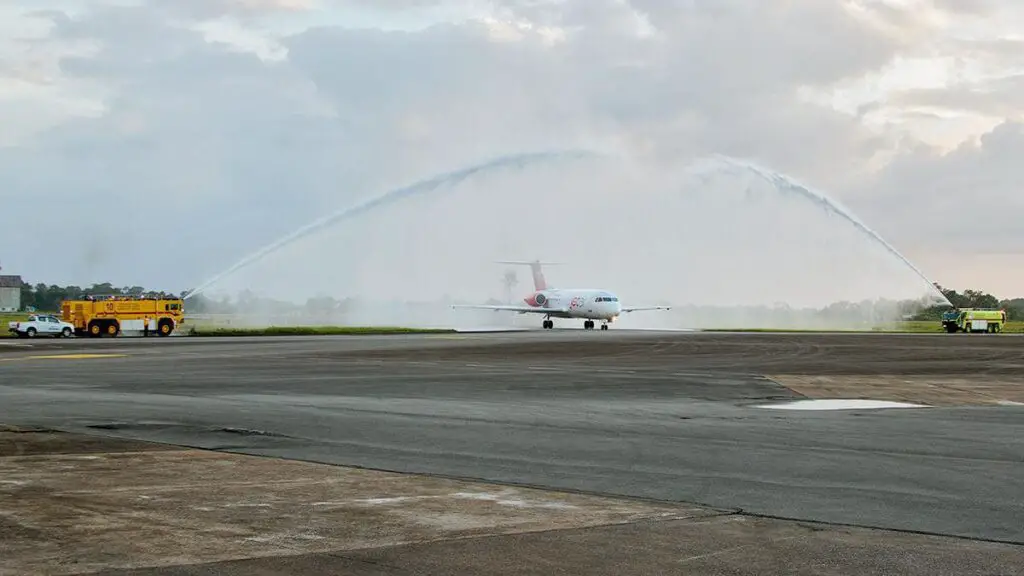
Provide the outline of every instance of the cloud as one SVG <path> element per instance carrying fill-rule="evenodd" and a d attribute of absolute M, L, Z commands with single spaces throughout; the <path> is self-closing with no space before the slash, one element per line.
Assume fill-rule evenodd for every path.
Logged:
<path fill-rule="evenodd" d="M 940 37 L 949 7 L 934 3 L 930 18 L 913 18 L 914 10 L 885 3 L 797 0 L 750 3 L 726 0 L 687 2 L 602 0 L 378 3 L 299 0 L 153 0 L 38 13 L 25 0 L 21 16 L 41 26 L 31 46 L 49 66 L 37 66 L 10 49 L 0 96 L 13 104 L 8 119 L 23 125 L 3 133 L 13 148 L 0 160 L 1 198 L 15 213 L 33 213 L 45 205 L 60 206 L 51 217 L 59 232 L 25 245 L 11 227 L 0 233 L 4 245 L 20 247 L 4 261 L 21 267 L 25 275 L 54 282 L 116 281 L 184 289 L 251 250 L 325 213 L 389 188 L 481 160 L 523 150 L 592 147 L 623 152 L 667 169 L 695 156 L 713 152 L 749 157 L 845 195 L 883 222 L 892 198 L 921 203 L 907 191 L 975 153 L 964 147 L 951 155 L 921 149 L 903 127 L 866 125 L 856 106 L 906 114 L 931 108 L 966 109 L 989 116 L 1012 117 L 1020 87 L 1011 77 L 989 78 L 985 95 L 959 85 L 867 90 L 852 111 L 834 105 L 838 94 L 882 73 L 902 56 L 918 56 Z M 970 39 L 941 44 L 989 62 L 1015 57 L 1004 39 Z M 897 233 L 907 242 L 943 235 L 922 223 Z M 997 130 L 983 147 L 988 162 L 1000 162 L 1002 144 Z M 352 10 L 360 10 L 360 27 L 344 26 Z M 145 255 L 172 252 L 175 266 Z M 992 202 L 1011 187 L 991 184 Z M 970 18 L 984 18 L 983 5 L 971 4 Z M 106 222 L 112 206 L 127 216 Z M 438 13 L 462 15 L 437 24 Z M 878 174 L 869 173 L 882 162 L 892 162 Z"/>
<path fill-rule="evenodd" d="M 70 117 L 79 116 L 94 116 L 103 113 L 103 88 L 93 83 L 77 81 L 63 76 L 59 64 L 62 58 L 77 54 L 94 54 L 97 48 L 93 43 L 70 40 L 58 40 L 50 37 L 54 22 L 65 16 L 63 12 L 14 10 L 11 6 L 1 6 L 0 11 L 0 148 L 13 145 L 45 128 L 58 125 Z"/>
<path fill-rule="evenodd" d="M 871 195 L 854 203 L 861 214 L 887 237 L 946 285 L 987 289 L 1003 297 L 1017 297 L 1024 276 L 1019 271 L 1024 263 L 1024 237 L 1020 224 L 1020 214 L 1024 213 L 1024 197 L 1020 193 L 1019 184 L 1024 178 L 1024 168 L 1019 160 L 1024 154 L 1024 122 L 1004 121 L 976 141 L 969 141 L 948 152 L 925 146 L 918 146 L 902 154 L 860 187 L 871 190 Z"/>
<path fill-rule="evenodd" d="M 973 113 L 989 117 L 1000 118 L 1018 117 L 1023 110 L 1019 97 L 1024 93 L 1024 75 L 1013 75 L 987 81 L 937 89 L 927 89 L 907 90 L 897 95 L 894 102 L 908 108 L 923 108 L 950 112 Z"/>
<path fill-rule="evenodd" d="M 982 15 L 991 13 L 995 8 L 997 2 L 990 0 L 934 0 L 935 6 L 941 10 L 956 14 Z"/>
<path fill-rule="evenodd" d="M 888 229 L 891 236 L 905 243 L 913 243 L 919 235 L 917 222 L 932 222 L 937 229 L 935 233 L 928 236 L 928 244 L 936 251 L 953 251 L 966 254 L 1008 250 L 1024 253 L 1024 236 L 1021 232 L 1019 216 L 1024 210 L 1024 196 L 1018 193 L 1019 183 L 1024 176 L 1024 168 L 1018 160 L 1024 152 L 1024 122 L 1006 121 L 981 137 L 979 143 L 967 142 L 947 154 L 925 147 L 903 154 L 877 174 L 873 184 L 878 196 L 887 199 L 887 204 L 864 208 L 876 222 Z"/>
<path fill-rule="evenodd" d="M 896 30 L 912 30 L 898 56 L 881 69 L 858 80 L 842 82 L 838 88 L 848 93 L 846 106 L 855 108 L 868 123 L 892 130 L 909 132 L 947 150 L 965 139 L 976 138 L 1005 119 L 1019 117 L 1022 107 L 1013 105 L 1016 78 L 1022 71 L 1019 31 L 1024 24 L 1024 9 L 1015 3 L 986 1 L 972 2 L 945 2 L 938 0 L 900 0 L 905 7 L 901 14 L 912 14 L 916 23 L 900 23 Z"/>
<path fill-rule="evenodd" d="M 220 17 L 227 15 L 249 18 L 273 17 L 283 13 L 308 11 L 315 9 L 318 5 L 317 0 L 152 0 L 148 3 L 147 8 L 164 13 L 181 15 L 199 19 Z"/>

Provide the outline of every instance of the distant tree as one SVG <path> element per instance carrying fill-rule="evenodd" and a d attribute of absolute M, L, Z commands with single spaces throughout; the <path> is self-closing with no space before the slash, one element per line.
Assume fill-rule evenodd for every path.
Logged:
<path fill-rule="evenodd" d="M 1024 298 L 1015 298 L 1008 300 L 1003 300 L 1000 304 L 1000 308 L 1006 310 L 1008 319 L 1019 320 L 1024 319 Z"/>
<path fill-rule="evenodd" d="M 306 312 L 315 316 L 329 316 L 338 312 L 340 308 L 340 303 L 333 298 L 328 296 L 313 297 L 308 299 L 305 306 Z"/>
<path fill-rule="evenodd" d="M 24 308 L 29 308 L 33 307 L 38 308 L 35 299 L 36 296 L 33 288 L 29 283 L 22 281 L 20 289 L 21 289 L 21 303 Z"/>
<path fill-rule="evenodd" d="M 142 286 L 133 286 L 121 288 L 115 287 L 110 283 L 93 284 L 89 289 L 74 285 L 68 286 L 47 285 L 43 283 L 32 285 L 23 281 L 21 288 L 21 301 L 24 308 L 33 308 L 40 311 L 53 312 L 59 311 L 61 302 L 65 300 L 83 298 L 87 296 L 112 295 L 131 295 L 135 296 L 148 295 L 166 298 L 173 298 L 178 297 L 172 293 L 161 291 L 148 291 Z"/>
<path fill-rule="evenodd" d="M 936 282 L 935 287 L 940 290 L 955 308 L 984 308 L 995 309 L 1004 307 L 1003 303 L 995 296 L 981 290 L 967 289 L 962 292 L 945 288 Z M 923 309 L 913 316 L 915 320 L 938 320 L 944 312 L 949 310 L 949 306 L 931 306 Z M 1015 316 L 1008 311 L 1008 318 L 1017 317 L 1024 317 L 1024 308 L 1019 316 Z"/>

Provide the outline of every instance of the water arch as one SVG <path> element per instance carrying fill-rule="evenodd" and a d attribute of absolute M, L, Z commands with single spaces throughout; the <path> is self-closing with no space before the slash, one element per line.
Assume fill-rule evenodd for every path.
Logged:
<path fill-rule="evenodd" d="M 435 177 L 327 216 L 254 253 L 195 290 L 233 295 L 247 289 L 262 297 L 264 312 L 280 315 L 287 309 L 291 322 L 325 323 L 323 315 L 302 318 L 311 297 L 322 296 L 345 302 L 330 322 L 454 326 L 521 322 L 532 327 L 537 318 L 451 311 L 447 303 L 505 301 L 505 269 L 494 261 L 540 259 L 565 263 L 547 272 L 549 283 L 559 286 L 610 288 L 633 304 L 673 304 L 673 313 L 632 314 L 622 324 L 639 328 L 734 327 L 858 327 L 899 317 L 898 301 L 944 302 L 925 275 L 862 221 L 837 202 L 781 174 L 735 159 L 718 156 L 668 169 L 599 154 L 574 152 L 514 156 Z M 520 276 L 515 290 L 522 293 L 533 286 L 528 275 Z"/>

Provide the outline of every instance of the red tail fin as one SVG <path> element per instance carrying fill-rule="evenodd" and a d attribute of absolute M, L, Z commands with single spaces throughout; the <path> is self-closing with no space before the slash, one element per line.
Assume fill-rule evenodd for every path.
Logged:
<path fill-rule="evenodd" d="M 535 291 L 545 290 L 549 288 L 542 270 L 542 265 L 548 264 L 552 265 L 556 265 L 556 263 L 546 262 L 542 262 L 538 260 L 532 261 L 499 261 L 496 263 L 519 265 L 528 265 L 531 269 Z"/>
<path fill-rule="evenodd" d="M 535 261 L 530 264 L 535 290 L 539 291 L 544 290 L 548 287 L 539 261 Z"/>

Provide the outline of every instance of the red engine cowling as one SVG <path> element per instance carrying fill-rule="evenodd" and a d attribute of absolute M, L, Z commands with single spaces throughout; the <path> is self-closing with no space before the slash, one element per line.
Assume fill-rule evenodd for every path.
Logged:
<path fill-rule="evenodd" d="M 524 299 L 527 304 L 534 307 L 545 307 L 549 301 L 543 293 L 538 292 L 531 295 Z"/>

